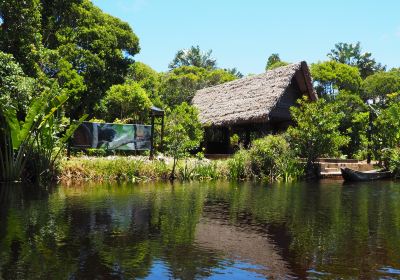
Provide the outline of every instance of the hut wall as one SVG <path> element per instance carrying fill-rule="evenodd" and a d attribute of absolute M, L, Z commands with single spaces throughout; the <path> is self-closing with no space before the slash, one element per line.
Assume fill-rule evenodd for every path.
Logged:
<path fill-rule="evenodd" d="M 205 130 L 205 139 L 204 146 L 207 154 L 226 154 L 230 153 L 230 137 L 229 128 L 227 127 L 207 127 Z"/>
<path fill-rule="evenodd" d="M 209 127 L 205 129 L 205 140 L 204 145 L 206 154 L 230 154 L 235 152 L 238 147 L 231 146 L 230 139 L 235 134 L 239 136 L 240 145 L 246 148 L 248 148 L 251 142 L 255 139 L 260 138 L 269 134 L 275 133 L 281 131 L 281 129 L 270 123 L 253 123 L 255 124 L 238 125 L 223 127 Z"/>

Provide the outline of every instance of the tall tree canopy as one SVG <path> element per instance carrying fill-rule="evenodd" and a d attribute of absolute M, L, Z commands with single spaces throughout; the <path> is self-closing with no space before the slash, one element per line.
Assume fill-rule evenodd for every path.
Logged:
<path fill-rule="evenodd" d="M 379 71 L 385 70 L 386 67 L 377 62 L 372 58 L 372 54 L 368 52 L 362 53 L 362 50 L 360 42 L 355 43 L 357 44 L 341 43 L 337 43 L 327 56 L 332 60 L 352 66 L 356 66 L 359 70 L 362 78 L 366 78 L 366 77 L 375 73 Z"/>
<path fill-rule="evenodd" d="M 334 61 L 327 61 L 316 63 L 311 65 L 311 72 L 315 85 L 317 92 L 320 97 L 328 97 L 330 98 L 337 94 L 341 90 L 346 90 L 354 93 L 358 93 L 361 85 L 362 80 L 358 69 L 354 67 L 338 62 Z"/>
<path fill-rule="evenodd" d="M 196 91 L 203 88 L 234 80 L 238 77 L 224 70 L 220 69 L 210 70 L 194 66 L 182 66 L 164 74 L 161 78 L 161 82 L 159 91 L 161 99 L 166 106 L 174 107 L 184 102 L 190 103 Z"/>
<path fill-rule="evenodd" d="M 147 118 L 152 104 L 145 91 L 137 82 L 131 82 L 126 84 L 112 86 L 107 92 L 107 94 L 104 100 L 107 111 L 107 120 L 113 121 L 117 118 L 122 119 L 130 119 L 135 122 L 144 122 Z"/>
<path fill-rule="evenodd" d="M 22 1 L 18 0 L 0 0 L 0 21 L 1 25 L 0 40 L 0 49 L 7 53 L 11 53 L 21 65 L 25 73 L 31 76 L 36 76 L 38 71 L 38 67 L 37 63 L 40 55 L 40 51 L 42 47 L 42 36 L 41 32 L 42 28 L 41 23 L 41 14 L 42 8 L 40 0 L 26 0 Z"/>
<path fill-rule="evenodd" d="M 216 68 L 217 62 L 212 56 L 212 50 L 209 50 L 206 52 L 201 51 L 200 47 L 198 46 L 192 46 L 188 49 L 183 49 L 178 51 L 175 56 L 173 60 L 169 65 L 169 68 L 172 69 L 183 66 L 194 66 L 208 69 L 212 69 Z"/>
<path fill-rule="evenodd" d="M 31 100 L 34 91 L 35 85 L 35 80 L 25 75 L 21 67 L 15 60 L 11 54 L 6 54 L 0 51 L 0 107 L 12 107 L 16 110 L 18 115 L 23 115 L 27 108 Z"/>
<path fill-rule="evenodd" d="M 37 77 L 44 73 L 52 78 L 59 70 L 57 66 L 59 60 L 63 59 L 71 65 L 73 70 L 84 79 L 85 88 L 79 96 L 76 111 L 81 113 L 85 112 L 94 113 L 106 91 L 113 85 L 123 83 L 129 67 L 133 62 L 132 57 L 139 52 L 139 40 L 128 24 L 103 12 L 88 0 L 71 0 L 67 1 L 55 0 L 28 0 L 24 1 L 14 0 L 0 0 L 0 14 L 1 20 L 0 49 L 5 52 L 13 54 L 15 58 L 21 65 L 25 73 L 30 76 Z M 50 49 L 53 53 L 49 56 Z"/>
<path fill-rule="evenodd" d="M 388 94 L 400 93 L 400 71 L 392 70 L 388 72 L 379 72 L 372 75 L 366 78 L 363 82 L 363 97 L 366 99 L 372 99 L 378 101 L 382 104 L 386 101 Z"/>
<path fill-rule="evenodd" d="M 267 61 L 267 63 L 265 69 L 266 71 L 271 70 L 272 70 L 279 67 L 288 65 L 289 63 L 283 61 L 282 62 L 278 53 L 274 53 L 270 55 Z"/>
<path fill-rule="evenodd" d="M 156 71 L 149 66 L 141 62 L 136 62 L 130 65 L 126 79 L 128 81 L 134 81 L 138 83 L 142 88 L 146 90 L 147 94 L 155 106 L 162 106 L 161 102 L 159 98 L 160 76 Z"/>

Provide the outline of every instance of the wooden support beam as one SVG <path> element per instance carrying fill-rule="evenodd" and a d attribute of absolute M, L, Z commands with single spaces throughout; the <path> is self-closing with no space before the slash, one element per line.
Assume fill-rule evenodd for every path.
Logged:
<path fill-rule="evenodd" d="M 153 114 L 151 117 L 151 144 L 150 155 L 150 159 L 153 159 L 154 157 L 154 130 L 155 118 Z"/>

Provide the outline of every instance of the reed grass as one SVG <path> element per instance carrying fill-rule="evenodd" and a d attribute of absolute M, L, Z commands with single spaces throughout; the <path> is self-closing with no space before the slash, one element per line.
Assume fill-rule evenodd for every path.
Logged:
<path fill-rule="evenodd" d="M 136 156 L 121 157 L 123 156 L 99 157 L 85 157 L 74 157 L 69 160 L 64 159 L 61 163 L 60 170 L 58 177 L 59 181 L 133 181 L 131 182 L 168 180 L 172 167 L 172 158 L 150 160 L 146 157 Z M 221 161 L 198 160 L 191 158 L 181 162 L 177 168 L 178 172 L 177 177 L 178 180 L 215 180 L 228 178 L 228 169 L 225 162 Z"/>

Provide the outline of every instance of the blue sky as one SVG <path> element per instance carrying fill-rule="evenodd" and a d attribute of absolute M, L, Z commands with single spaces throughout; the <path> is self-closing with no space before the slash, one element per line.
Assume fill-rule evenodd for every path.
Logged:
<path fill-rule="evenodd" d="M 141 52 L 134 58 L 149 65 L 158 71 L 165 71 L 177 50 L 190 47 L 192 45 L 199 45 L 204 50 L 212 49 L 220 68 L 236 68 L 244 74 L 263 72 L 268 56 L 272 53 L 279 53 L 283 60 L 293 62 L 304 60 L 310 63 L 326 59 L 326 55 L 336 42 L 355 42 L 360 41 L 364 51 L 372 52 L 377 61 L 392 67 L 400 67 L 400 0 L 337 0 L 333 1 L 315 0 L 304 0 L 300 1 L 290 0 L 250 0 L 244 1 L 226 0 L 93 0 L 94 3 L 108 13 L 128 22 L 140 39 Z"/>

